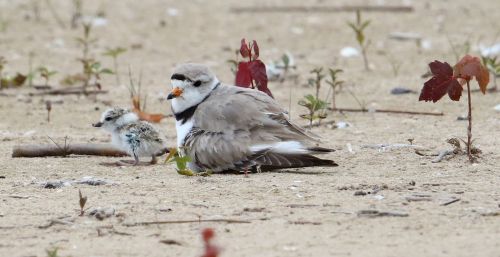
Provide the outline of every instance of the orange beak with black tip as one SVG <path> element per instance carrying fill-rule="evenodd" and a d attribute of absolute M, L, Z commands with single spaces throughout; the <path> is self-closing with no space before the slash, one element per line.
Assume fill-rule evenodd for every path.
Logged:
<path fill-rule="evenodd" d="M 177 87 L 175 87 L 167 97 L 167 101 L 168 100 L 179 97 L 183 92 L 183 90 L 181 88 Z"/>

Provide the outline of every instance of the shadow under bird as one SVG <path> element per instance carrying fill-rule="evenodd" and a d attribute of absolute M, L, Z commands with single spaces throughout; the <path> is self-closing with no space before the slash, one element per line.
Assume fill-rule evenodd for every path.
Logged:
<path fill-rule="evenodd" d="M 139 157 L 152 157 L 150 164 L 156 164 L 157 161 L 156 156 L 168 152 L 168 150 L 165 144 L 165 139 L 155 127 L 146 121 L 140 121 L 136 114 L 127 109 L 119 108 L 112 108 L 103 112 L 100 121 L 92 125 L 95 127 L 102 127 L 112 135 L 112 144 L 119 149 L 127 152 L 130 156 L 134 157 L 134 161 L 128 162 L 127 163 L 135 165 L 140 164 Z"/>
<path fill-rule="evenodd" d="M 189 156 L 191 160 L 187 166 L 192 170 L 198 172 L 210 171 L 214 172 L 260 170 L 267 170 L 316 166 L 338 166 L 333 160 L 317 158 L 313 155 L 328 153 L 335 150 L 306 145 L 319 142 L 319 138 L 290 121 L 285 110 L 281 108 L 277 102 L 266 94 L 256 90 L 222 84 L 207 66 L 199 64 L 187 63 L 177 67 L 171 77 L 173 89 L 166 99 L 172 100 L 171 105 L 176 120 L 177 144 L 181 154 Z"/>

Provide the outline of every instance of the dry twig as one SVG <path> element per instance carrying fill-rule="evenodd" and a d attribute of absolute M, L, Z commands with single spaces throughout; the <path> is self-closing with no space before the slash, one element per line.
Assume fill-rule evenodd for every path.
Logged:
<path fill-rule="evenodd" d="M 368 110 L 370 109 L 362 108 L 358 109 L 354 108 L 337 108 L 333 109 L 329 108 L 329 110 L 341 112 L 363 112 L 384 113 L 404 114 L 415 115 L 423 115 L 438 116 L 442 116 L 445 114 L 442 112 L 428 112 L 408 111 L 396 110 L 378 109 Z"/>
<path fill-rule="evenodd" d="M 356 6 L 355 5 L 351 6 L 264 6 L 242 7 L 234 7 L 230 9 L 232 12 L 239 13 L 277 13 L 300 12 L 320 12 L 324 13 L 339 12 L 353 12 L 357 11 L 368 12 L 401 12 L 405 13 L 414 11 L 414 8 L 411 6 L 385 6 L 379 5 L 375 6 L 365 5 L 360 5 Z"/>
<path fill-rule="evenodd" d="M 219 223 L 240 224 L 244 224 L 251 223 L 251 221 L 246 220 L 224 219 L 197 219 L 195 220 L 182 220 L 160 221 L 153 221 L 139 222 L 124 224 L 124 225 L 128 227 L 141 226 L 153 225 L 174 224 L 197 223 Z"/>

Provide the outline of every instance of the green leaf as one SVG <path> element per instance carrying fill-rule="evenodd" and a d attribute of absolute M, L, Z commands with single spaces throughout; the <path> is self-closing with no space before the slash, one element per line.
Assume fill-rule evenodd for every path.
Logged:
<path fill-rule="evenodd" d="M 370 26 L 368 25 L 372 22 L 370 20 L 366 20 L 368 21 L 363 22 L 360 27 L 360 30 L 364 30 L 367 26 Z"/>
<path fill-rule="evenodd" d="M 177 173 L 181 175 L 188 176 L 193 176 L 195 175 L 194 172 L 188 169 L 185 169 L 181 170 L 177 169 Z"/>
<path fill-rule="evenodd" d="M 287 66 L 288 68 L 290 61 L 289 56 L 286 54 L 285 53 L 282 57 L 282 60 L 286 68 Z"/>
<path fill-rule="evenodd" d="M 100 73 L 107 74 L 114 74 L 114 73 L 111 69 L 105 68 L 103 68 L 100 72 Z"/>

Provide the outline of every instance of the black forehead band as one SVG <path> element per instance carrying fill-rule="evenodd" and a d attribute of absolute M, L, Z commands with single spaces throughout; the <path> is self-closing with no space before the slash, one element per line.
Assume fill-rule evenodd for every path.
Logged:
<path fill-rule="evenodd" d="M 176 73 L 172 75 L 171 78 L 172 80 L 189 81 L 193 81 L 185 76 L 186 75 Z"/>

